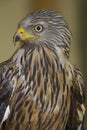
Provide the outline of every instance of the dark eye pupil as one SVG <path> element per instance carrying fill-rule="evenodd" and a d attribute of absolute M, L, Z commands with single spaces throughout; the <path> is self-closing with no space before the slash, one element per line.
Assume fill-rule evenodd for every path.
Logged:
<path fill-rule="evenodd" d="M 39 32 L 43 31 L 43 26 L 41 25 L 37 25 L 34 27 L 35 31 L 39 33 Z"/>
<path fill-rule="evenodd" d="M 38 32 L 41 28 L 40 26 L 37 26 L 37 27 Z"/>

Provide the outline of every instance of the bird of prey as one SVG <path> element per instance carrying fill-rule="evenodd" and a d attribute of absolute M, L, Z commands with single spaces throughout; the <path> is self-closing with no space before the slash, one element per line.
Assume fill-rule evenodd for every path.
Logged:
<path fill-rule="evenodd" d="M 1 130 L 84 130 L 84 117 L 85 113 L 84 100 L 84 84 L 83 77 L 81 73 L 75 66 L 70 63 L 69 58 L 69 54 L 71 45 L 71 41 L 72 37 L 68 26 L 62 16 L 57 12 L 52 10 L 46 9 L 42 9 L 31 13 L 26 16 L 21 20 L 19 24 L 16 32 L 13 38 L 15 43 L 20 43 L 19 47 L 10 59 L 0 64 L 0 124 Z"/>

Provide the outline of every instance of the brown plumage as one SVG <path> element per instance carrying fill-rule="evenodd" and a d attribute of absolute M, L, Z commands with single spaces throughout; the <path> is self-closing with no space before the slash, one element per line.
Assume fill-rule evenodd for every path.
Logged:
<path fill-rule="evenodd" d="M 49 10 L 42 10 L 32 13 L 26 17 L 19 23 L 18 30 L 14 37 L 15 42 L 20 40 L 20 46 L 13 56 L 6 62 L 1 64 L 0 69 L 0 94 L 1 92 L 0 100 L 1 108 L 5 108 L 2 110 L 1 121 L 1 129 L 4 130 L 83 130 L 84 118 L 85 111 L 84 102 L 84 85 L 82 76 L 79 70 L 74 67 L 69 61 L 69 54 L 70 46 L 71 34 L 67 26 L 67 25 L 63 19 L 57 12 Z M 8 106 L 9 108 L 9 114 L 3 121 L 6 111 L 8 114 Z M 3 100 L 4 94 L 7 96 L 6 100 Z M 8 84 L 5 84 L 5 80 L 6 82 Z"/>

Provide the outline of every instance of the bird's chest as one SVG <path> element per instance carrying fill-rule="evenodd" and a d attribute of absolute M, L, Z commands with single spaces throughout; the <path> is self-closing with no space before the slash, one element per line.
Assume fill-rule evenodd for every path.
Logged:
<path fill-rule="evenodd" d="M 64 129 L 64 124 L 67 120 L 69 111 L 70 101 L 70 86 L 66 80 L 67 79 L 66 77 L 65 70 L 60 62 L 51 54 L 50 53 L 50 57 L 48 54 L 38 55 L 38 53 L 36 53 L 36 56 L 33 54 L 30 55 L 28 60 L 25 65 L 24 72 L 22 75 L 20 75 L 17 81 L 17 85 L 15 91 L 11 100 L 11 105 L 10 103 L 11 109 L 11 113 L 8 122 L 10 122 L 10 124 L 11 130 L 16 130 L 13 128 L 18 128 L 18 130 L 31 130 L 49 130 L 47 129 L 54 130 L 62 130 L 63 127 Z M 15 125 L 13 125 L 13 122 L 15 122 Z M 62 124 L 62 125 L 59 124 L 63 123 Z"/>

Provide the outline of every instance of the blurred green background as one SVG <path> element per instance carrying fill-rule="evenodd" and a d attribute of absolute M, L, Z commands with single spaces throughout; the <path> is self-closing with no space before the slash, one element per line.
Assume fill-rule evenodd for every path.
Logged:
<path fill-rule="evenodd" d="M 75 65 L 80 69 L 84 76 L 86 87 L 86 96 L 87 94 L 87 58 L 86 60 L 87 56 L 87 0 L 42 0 L 4 0 L 2 1 L 0 0 L 0 62 L 4 61 L 10 57 L 14 52 L 16 50 L 17 46 L 14 46 L 13 43 L 12 39 L 13 35 L 16 30 L 18 22 L 28 13 L 35 10 L 43 8 L 48 8 L 58 10 L 68 23 L 71 31 L 73 35 L 72 45 L 71 50 L 71 59 L 70 57 L 71 62 Z M 87 129 L 87 111 L 86 113 L 86 119 L 85 124 Z M 86 101 L 86 109 L 87 107 L 87 99 Z"/>

